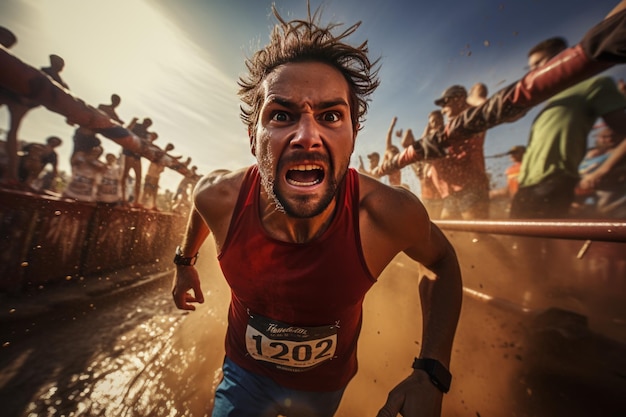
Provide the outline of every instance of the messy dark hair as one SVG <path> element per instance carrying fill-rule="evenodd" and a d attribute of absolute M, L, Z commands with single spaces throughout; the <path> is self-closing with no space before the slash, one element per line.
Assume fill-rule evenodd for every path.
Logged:
<path fill-rule="evenodd" d="M 529 57 L 535 53 L 540 52 L 544 52 L 552 57 L 565 50 L 568 46 L 567 42 L 564 38 L 560 37 L 553 37 L 540 42 L 533 47 L 532 47 L 528 53 Z"/>
<path fill-rule="evenodd" d="M 328 24 L 325 28 L 319 24 L 321 13 L 319 7 L 312 16 L 309 4 L 308 9 L 308 20 L 285 21 L 279 14 L 274 4 L 271 10 L 278 21 L 270 36 L 270 43 L 244 62 L 249 72 L 239 78 L 239 95 L 242 101 L 240 118 L 252 133 L 258 121 L 263 98 L 261 85 L 263 81 L 275 68 L 286 63 L 313 61 L 329 64 L 340 71 L 348 83 L 350 91 L 349 95 L 353 129 L 354 133 L 365 119 L 370 96 L 379 85 L 377 59 L 372 62 L 368 57 L 367 40 L 357 47 L 345 43 L 344 39 L 356 31 L 362 22 L 358 22 L 337 35 L 333 35 L 333 30 L 342 24 Z"/>

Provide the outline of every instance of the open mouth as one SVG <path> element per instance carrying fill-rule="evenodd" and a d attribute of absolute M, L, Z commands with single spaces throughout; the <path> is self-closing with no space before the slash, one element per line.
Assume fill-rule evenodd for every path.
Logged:
<path fill-rule="evenodd" d="M 294 186 L 303 187 L 312 186 L 321 183 L 324 178 L 324 171 L 322 167 L 318 165 L 308 164 L 302 164 L 293 167 L 287 171 L 286 177 L 287 183 Z"/>

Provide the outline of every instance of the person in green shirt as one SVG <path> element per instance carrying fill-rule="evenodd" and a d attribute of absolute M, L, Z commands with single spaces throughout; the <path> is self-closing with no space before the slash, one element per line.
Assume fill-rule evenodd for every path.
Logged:
<path fill-rule="evenodd" d="M 606 75 L 586 80 L 552 97 L 545 105 L 533 122 L 526 152 L 523 159 L 518 179 L 520 188 L 512 200 L 510 218 L 538 218 L 547 219 L 568 217 L 570 208 L 575 196 L 575 188 L 579 180 L 578 166 L 583 159 L 587 149 L 587 138 L 598 118 L 602 118 L 606 125 L 621 134 L 626 134 L 626 98 L 618 89 L 614 80 Z M 544 40 L 529 50 L 528 63 L 531 71 L 543 65 L 555 56 L 567 48 L 567 42 L 561 36 Z"/>

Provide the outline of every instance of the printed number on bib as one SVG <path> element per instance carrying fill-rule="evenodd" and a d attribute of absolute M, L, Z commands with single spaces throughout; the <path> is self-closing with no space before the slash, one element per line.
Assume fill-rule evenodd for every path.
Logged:
<path fill-rule="evenodd" d="M 246 343 L 247 351 L 254 359 L 271 363 L 282 369 L 297 371 L 302 371 L 316 366 L 334 357 L 337 341 L 337 327 L 333 326 L 313 327 L 297 327 L 258 316 L 252 316 L 249 321 L 246 331 Z"/>

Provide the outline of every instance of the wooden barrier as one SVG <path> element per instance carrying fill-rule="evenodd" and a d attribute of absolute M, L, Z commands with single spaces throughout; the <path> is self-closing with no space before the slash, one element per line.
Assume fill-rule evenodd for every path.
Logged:
<path fill-rule="evenodd" d="M 172 213 L 165 213 L 88 203 L 75 202 L 53 197 L 8 190 L 0 190 L 0 292 L 18 292 L 27 287 L 37 286 L 69 279 L 79 279 L 132 266 L 168 261 L 174 252 L 175 246 L 180 242 L 186 221 L 185 217 Z"/>

